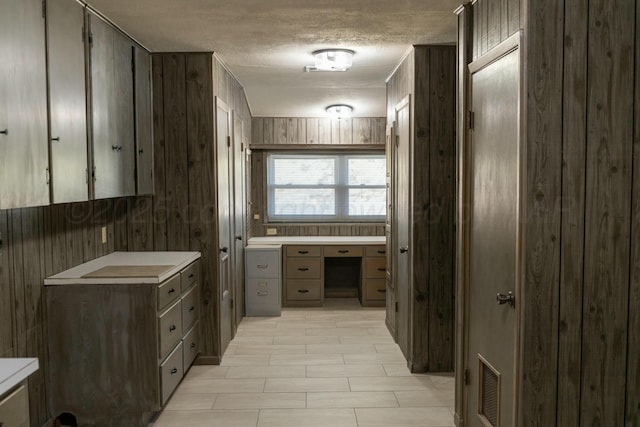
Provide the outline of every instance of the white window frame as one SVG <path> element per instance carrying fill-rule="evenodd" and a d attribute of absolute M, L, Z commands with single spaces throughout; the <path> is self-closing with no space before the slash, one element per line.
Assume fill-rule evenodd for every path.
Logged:
<path fill-rule="evenodd" d="M 385 215 L 374 216 L 348 215 L 348 199 L 349 189 L 381 189 L 386 190 L 386 184 L 374 185 L 348 185 L 348 159 L 373 157 L 384 158 L 384 153 L 377 152 L 359 153 L 350 152 L 331 153 L 269 152 L 267 156 L 267 168 L 266 198 L 268 222 L 313 222 L 322 223 L 326 222 L 355 223 L 379 223 L 385 221 Z M 303 157 L 320 158 L 332 158 L 336 161 L 335 184 L 323 185 L 274 185 L 274 160 L 278 158 L 305 158 Z M 274 200 L 276 188 L 285 188 L 334 189 L 336 211 L 334 215 L 275 215 L 274 210 Z"/>

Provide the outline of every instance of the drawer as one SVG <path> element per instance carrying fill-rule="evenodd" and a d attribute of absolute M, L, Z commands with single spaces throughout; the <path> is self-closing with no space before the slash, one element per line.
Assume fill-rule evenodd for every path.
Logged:
<path fill-rule="evenodd" d="M 287 257 L 320 257 L 322 252 L 320 246 L 286 246 L 286 253 Z"/>
<path fill-rule="evenodd" d="M 365 300 L 371 300 L 382 301 L 386 300 L 386 279 L 367 279 L 365 282 Z"/>
<path fill-rule="evenodd" d="M 366 256 L 369 257 L 385 257 L 386 255 L 386 246 L 366 246 Z"/>
<path fill-rule="evenodd" d="M 365 258 L 365 278 L 385 278 L 386 270 L 386 258 Z"/>
<path fill-rule="evenodd" d="M 183 360 L 183 372 L 186 373 L 188 369 L 191 365 L 197 356 L 199 352 L 199 346 L 198 342 L 199 338 L 199 324 L 197 321 L 188 333 L 185 335 L 182 342 Z"/>
<path fill-rule="evenodd" d="M 23 385 L 22 385 L 0 401 L 0 426 L 23 427 L 29 427 L 29 408 L 27 388 Z"/>
<path fill-rule="evenodd" d="M 360 246 L 326 246 L 324 249 L 324 257 L 361 257 L 363 254 L 363 248 Z"/>
<path fill-rule="evenodd" d="M 198 286 L 197 284 L 183 296 L 181 300 L 182 318 L 182 332 L 185 333 L 193 324 L 197 320 L 198 316 Z"/>
<path fill-rule="evenodd" d="M 245 251 L 246 257 L 246 275 L 250 278 L 278 278 L 280 270 L 280 261 L 279 250 L 252 250 L 248 249 Z"/>
<path fill-rule="evenodd" d="M 181 274 L 177 274 L 166 281 L 162 283 L 158 286 L 158 310 L 162 309 L 178 298 L 181 292 Z"/>
<path fill-rule="evenodd" d="M 321 279 L 321 258 L 287 258 L 287 278 L 304 279 Z"/>
<path fill-rule="evenodd" d="M 287 293 L 286 298 L 290 301 L 310 301 L 321 300 L 322 282 L 318 280 L 293 280 L 291 281 L 287 281 Z"/>
<path fill-rule="evenodd" d="M 246 280 L 246 316 L 277 316 L 281 314 L 281 306 L 280 283 L 279 279 L 260 279 L 252 278 Z"/>
<path fill-rule="evenodd" d="M 181 289 L 183 292 L 186 290 L 194 283 L 198 280 L 198 273 L 199 263 L 200 262 L 196 261 L 181 271 L 180 275 L 181 281 Z"/>
<path fill-rule="evenodd" d="M 183 364 L 183 352 L 182 343 L 180 343 L 171 353 L 164 362 L 160 365 L 160 378 L 162 393 L 162 406 L 164 406 L 184 375 Z"/>
<path fill-rule="evenodd" d="M 169 351 L 179 342 L 182 336 L 182 318 L 181 301 L 179 300 L 163 313 L 159 317 L 158 324 L 159 322 L 159 345 L 160 359 L 164 358 Z"/>

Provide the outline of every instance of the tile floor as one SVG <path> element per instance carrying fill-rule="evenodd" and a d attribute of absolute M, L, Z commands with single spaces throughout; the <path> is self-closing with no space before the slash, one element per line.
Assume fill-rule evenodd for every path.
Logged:
<path fill-rule="evenodd" d="M 436 427 L 453 426 L 454 379 L 452 374 L 425 375 L 411 374 L 399 349 L 384 326 L 385 309 L 361 308 L 355 299 L 326 300 L 324 308 L 298 309 L 284 309 L 280 317 L 245 318 L 239 326 L 237 334 L 224 355 L 221 366 L 193 366 L 156 422 L 153 427 L 181 426 L 234 427 L 308 427 L 425 426 Z"/>

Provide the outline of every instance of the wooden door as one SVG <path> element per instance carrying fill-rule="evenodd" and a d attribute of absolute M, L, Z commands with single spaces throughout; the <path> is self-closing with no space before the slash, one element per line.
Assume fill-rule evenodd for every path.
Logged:
<path fill-rule="evenodd" d="M 94 14 L 89 13 L 91 37 L 91 71 L 92 153 L 94 168 L 94 199 L 135 195 L 135 154 L 133 74 L 132 45 L 131 41 L 118 31 Z"/>
<path fill-rule="evenodd" d="M 47 1 L 47 33 L 50 121 L 51 183 L 52 203 L 67 203 L 89 200 L 88 176 L 85 56 L 84 7 L 74 0 L 56 1 Z"/>
<path fill-rule="evenodd" d="M 216 97 L 216 119 L 217 171 L 218 225 L 219 273 L 219 287 L 220 305 L 219 309 L 220 321 L 220 343 L 221 355 L 225 351 L 232 337 L 233 320 L 234 316 L 233 312 L 232 259 L 233 243 L 232 232 L 232 207 L 231 203 L 232 187 L 232 178 L 231 127 L 231 111 L 224 102 Z"/>
<path fill-rule="evenodd" d="M 147 51 L 138 46 L 134 46 L 134 61 L 135 127 L 136 189 L 136 194 L 141 195 L 154 194 L 153 168 L 153 148 L 152 129 L 153 125 L 152 114 L 151 73 L 151 56 Z"/>
<path fill-rule="evenodd" d="M 238 325 L 242 319 L 244 310 L 244 248 L 246 239 L 245 224 L 245 158 L 243 126 L 241 118 L 234 113 L 233 152 L 233 189 L 234 247 L 234 276 L 235 298 L 234 309 L 235 313 L 234 330 L 237 330 Z"/>
<path fill-rule="evenodd" d="M 48 169 L 49 165 L 47 133 L 47 127 L 45 39 L 45 24 L 41 0 L 3 0 L 0 16 L 0 57 L 0 158 L 2 162 L 0 169 L 0 209 L 44 205 L 49 203 Z"/>
<path fill-rule="evenodd" d="M 395 246 L 395 240 L 392 231 L 395 206 L 394 200 L 395 194 L 394 186 L 395 180 L 393 175 L 395 154 L 395 134 L 393 126 L 387 126 L 385 147 L 386 155 L 386 191 L 387 203 L 385 229 L 386 243 L 386 299 L 385 303 L 386 307 L 386 317 L 385 322 L 388 329 L 393 338 L 396 339 L 396 322 L 397 318 L 396 305 L 396 292 L 395 283 L 393 279 L 393 269 L 394 259 L 393 255 L 396 251 Z"/>
<path fill-rule="evenodd" d="M 470 204 L 468 284 L 467 344 L 466 361 L 468 384 L 465 390 L 467 404 L 466 417 L 469 426 L 513 426 L 515 421 L 514 407 L 516 391 L 514 387 L 515 371 L 517 305 L 519 268 L 520 158 L 519 116 L 520 94 L 520 52 L 515 43 L 505 52 L 495 51 L 486 59 L 471 64 L 471 84 L 473 120 L 470 148 Z"/>
<path fill-rule="evenodd" d="M 396 340 L 408 361 L 409 358 L 410 315 L 411 275 L 410 255 L 411 193 L 410 133 L 410 113 L 411 103 L 408 95 L 396 108 L 396 133 L 394 153 L 394 208 L 393 218 L 395 234 L 394 251 L 393 257 L 395 261 L 392 269 L 397 297 Z"/>

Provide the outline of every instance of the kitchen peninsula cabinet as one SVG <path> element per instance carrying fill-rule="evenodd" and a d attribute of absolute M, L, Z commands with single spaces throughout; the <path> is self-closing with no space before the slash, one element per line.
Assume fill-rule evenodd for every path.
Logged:
<path fill-rule="evenodd" d="M 85 15 L 84 6 L 75 0 L 49 1 L 47 3 L 47 39 L 49 90 L 50 147 L 51 155 L 51 185 L 52 203 L 67 203 L 89 200 L 88 190 L 87 125 L 87 106 L 85 68 L 85 41 L 86 37 L 84 23 Z"/>
<path fill-rule="evenodd" d="M 44 205 L 49 203 L 49 165 L 47 135 L 47 102 L 45 40 L 45 21 L 40 0 L 3 0 L 0 16 L 0 108 L 0 158 L 2 162 L 0 169 L 0 210 L 21 207 Z"/>
<path fill-rule="evenodd" d="M 48 343 L 49 365 L 49 406 L 52 413 L 71 412 L 78 418 L 79 426 L 120 426 L 125 419 L 128 425 L 146 426 L 155 413 L 161 410 L 193 362 L 199 351 L 199 290 L 200 252 L 115 252 L 45 279 L 45 293 L 49 330 Z"/>

